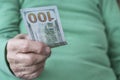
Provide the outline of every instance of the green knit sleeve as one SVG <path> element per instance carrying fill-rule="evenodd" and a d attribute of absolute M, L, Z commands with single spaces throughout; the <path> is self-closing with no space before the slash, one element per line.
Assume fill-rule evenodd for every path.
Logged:
<path fill-rule="evenodd" d="M 11 38 L 18 34 L 19 32 L 19 21 L 20 23 L 19 16 L 20 16 L 19 9 L 19 1 L 17 0 L 0 0 L 0 74 L 4 75 L 4 77 L 3 76 L 0 76 L 1 77 L 3 77 L 0 79 L 3 79 L 5 77 L 8 77 L 6 76 L 5 75 L 12 76 L 14 75 L 10 72 L 7 62 L 6 57 L 5 48 L 7 44 L 7 41 Z"/>
<path fill-rule="evenodd" d="M 117 0 L 103 0 L 103 14 L 106 27 L 106 32 L 108 37 L 109 45 L 108 54 L 110 58 L 111 63 L 111 67 L 112 67 L 116 75 L 118 80 L 120 80 L 120 10 L 117 3 Z"/>

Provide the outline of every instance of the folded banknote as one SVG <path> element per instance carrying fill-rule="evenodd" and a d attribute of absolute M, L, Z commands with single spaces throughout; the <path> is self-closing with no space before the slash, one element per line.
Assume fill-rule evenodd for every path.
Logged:
<path fill-rule="evenodd" d="M 58 10 L 56 6 L 49 6 L 45 7 L 31 8 L 21 9 L 21 13 L 26 27 L 31 40 L 33 40 L 43 42 L 47 44 L 47 45 L 51 47 L 55 47 L 60 46 L 68 44 L 67 43 L 64 37 L 64 33 L 62 27 L 59 15 Z"/>

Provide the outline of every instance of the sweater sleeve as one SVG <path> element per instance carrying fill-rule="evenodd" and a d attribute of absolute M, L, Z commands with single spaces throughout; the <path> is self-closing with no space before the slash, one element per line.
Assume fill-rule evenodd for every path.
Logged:
<path fill-rule="evenodd" d="M 19 33 L 19 14 L 20 16 L 19 11 L 19 3 L 18 1 L 20 0 L 0 0 L 0 74 L 1 72 L 6 75 L 13 76 L 10 70 L 9 69 L 6 58 L 6 54 L 5 51 L 6 53 L 5 49 L 7 42 L 10 38 L 12 38 Z"/>
<path fill-rule="evenodd" d="M 106 27 L 106 31 L 108 38 L 109 46 L 108 50 L 108 54 L 110 58 L 111 63 L 111 67 L 112 67 L 117 77 L 117 80 L 120 80 L 120 11 L 119 7 L 117 3 L 117 0 L 103 0 L 103 5 L 102 3 L 103 7 L 103 14 Z"/>

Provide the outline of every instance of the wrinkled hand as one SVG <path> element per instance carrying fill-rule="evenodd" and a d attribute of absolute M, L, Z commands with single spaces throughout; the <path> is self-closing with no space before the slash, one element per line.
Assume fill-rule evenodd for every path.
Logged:
<path fill-rule="evenodd" d="M 20 78 L 28 80 L 36 78 L 40 75 L 44 68 L 46 59 L 50 56 L 50 52 L 51 52 L 50 48 L 48 46 L 41 42 L 33 41 L 29 40 L 27 36 L 25 35 L 19 34 L 21 35 L 18 35 L 14 38 L 8 41 L 7 48 L 7 60 L 11 69 L 16 76 Z"/>

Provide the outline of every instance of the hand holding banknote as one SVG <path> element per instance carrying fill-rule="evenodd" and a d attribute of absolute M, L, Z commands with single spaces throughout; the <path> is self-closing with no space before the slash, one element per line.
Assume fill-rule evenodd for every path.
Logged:
<path fill-rule="evenodd" d="M 8 41 L 7 48 L 7 60 L 9 64 L 10 68 L 14 74 L 18 77 L 22 79 L 29 80 L 30 80 L 39 76 L 43 70 L 44 68 L 46 59 L 50 56 L 50 48 L 48 46 L 41 42 L 33 41 L 28 39 L 28 36 L 21 34 L 19 35 L 18 35 L 14 38 Z"/>

